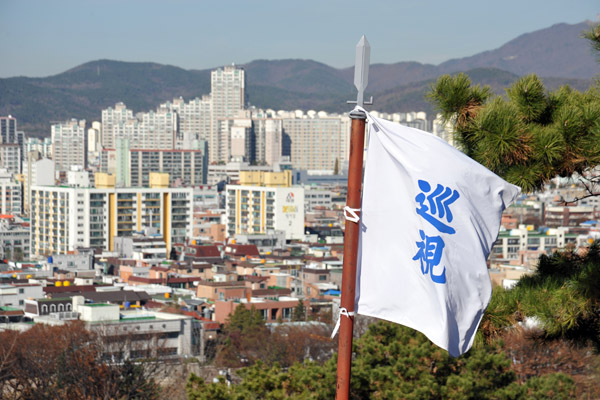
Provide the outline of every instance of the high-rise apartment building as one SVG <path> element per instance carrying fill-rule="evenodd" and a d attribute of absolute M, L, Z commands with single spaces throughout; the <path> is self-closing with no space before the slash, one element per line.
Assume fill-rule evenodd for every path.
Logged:
<path fill-rule="evenodd" d="M 40 157 L 45 158 L 52 158 L 52 141 L 51 137 L 47 137 L 43 139 L 33 138 L 27 138 L 25 145 L 25 153 L 23 153 L 23 162 L 27 162 L 27 156 L 30 152 L 34 152 L 38 153 Z"/>
<path fill-rule="evenodd" d="M 186 103 L 183 98 L 179 98 L 161 105 L 161 106 L 169 109 L 177 113 L 178 117 L 178 132 L 181 138 L 190 137 L 203 141 L 208 141 L 210 137 L 210 128 L 212 104 L 211 95 L 206 95 L 201 98 L 195 98 Z M 185 146 L 181 149 L 187 149 Z"/>
<path fill-rule="evenodd" d="M 16 174 L 21 173 L 22 148 L 19 144 L 15 143 L 2 143 L 0 146 L 0 168 L 6 169 L 9 173 Z"/>
<path fill-rule="evenodd" d="M 17 143 L 17 119 L 10 115 L 6 117 L 0 117 L 0 143 Z"/>
<path fill-rule="evenodd" d="M 87 130 L 87 134 L 88 150 L 87 148 L 88 156 L 88 164 L 96 166 L 99 164 L 100 159 L 100 152 L 102 144 L 101 141 L 101 122 L 97 121 L 92 122 L 92 127 Z"/>
<path fill-rule="evenodd" d="M 124 135 L 125 130 L 125 126 L 128 121 L 133 120 L 133 112 L 127 108 L 125 104 L 121 102 L 116 104 L 114 108 L 110 107 L 102 111 L 101 136 L 101 142 L 103 147 L 108 148 L 115 148 L 115 136 Z"/>
<path fill-rule="evenodd" d="M 219 135 L 219 143 L 218 156 L 220 160 L 243 160 L 252 164 L 255 160 L 255 145 L 253 125 L 250 111 L 245 110 L 241 110 L 232 118 L 219 119 L 218 124 L 221 131 Z"/>
<path fill-rule="evenodd" d="M 117 103 L 114 109 L 110 108 L 103 110 L 102 115 L 102 144 L 104 148 L 115 148 L 117 139 L 128 139 L 130 148 L 149 149 L 174 149 L 177 130 L 177 114 L 168 108 L 164 107 L 160 107 L 156 110 L 143 113 L 137 113 L 134 118 L 131 111 L 126 109 L 125 104 Z"/>
<path fill-rule="evenodd" d="M 295 169 L 318 170 L 326 170 L 333 171 L 337 160 L 339 166 L 349 159 L 350 120 L 347 116 L 337 115 L 328 115 L 324 113 L 309 112 L 308 115 L 288 115 L 282 118 L 283 134 L 289 138 L 290 148 L 288 149 L 292 164 Z"/>
<path fill-rule="evenodd" d="M 0 171 L 0 214 L 22 215 L 22 185 L 13 179 L 12 173 L 3 168 Z"/>
<path fill-rule="evenodd" d="M 211 125 L 209 143 L 209 162 L 228 162 L 227 138 L 228 130 L 221 128 L 222 121 L 236 116 L 239 111 L 244 109 L 245 105 L 245 74 L 244 70 L 233 65 L 217 69 L 211 72 L 211 101 L 212 105 L 211 114 Z"/>
<path fill-rule="evenodd" d="M 158 174 L 149 188 L 116 188 L 114 177 L 106 174 L 96 174 L 96 188 L 57 187 L 53 186 L 36 186 L 32 188 L 31 221 L 31 256 L 41 256 L 55 253 L 64 254 L 79 247 L 91 247 L 114 251 L 114 237 L 131 236 L 137 231 L 152 227 L 163 236 L 169 250 L 173 243 L 184 243 L 187 237 L 191 236 L 193 205 L 193 188 L 167 188 L 167 174 Z"/>
<path fill-rule="evenodd" d="M 52 123 L 51 127 L 52 147 L 53 160 L 55 160 L 57 171 L 69 171 L 72 165 L 77 165 L 87 169 L 87 152 L 88 148 L 86 130 L 86 120 L 81 120 L 72 119 L 69 121 Z"/>
<path fill-rule="evenodd" d="M 6 117 L 0 117 L 0 168 L 6 168 L 10 173 L 17 174 L 21 172 L 21 164 L 24 154 L 24 143 L 25 139 L 24 132 L 17 130 L 17 119 L 10 115 Z"/>
<path fill-rule="evenodd" d="M 149 183 L 149 177 L 151 172 L 161 172 L 168 173 L 172 181 L 179 179 L 183 185 L 192 186 L 201 185 L 206 183 L 207 168 L 205 150 L 161 150 L 157 151 L 147 150 L 139 150 L 135 149 L 130 151 L 130 176 L 132 186 L 143 187 L 147 187 Z"/>
<path fill-rule="evenodd" d="M 202 149 L 196 150 L 136 149 L 128 149 L 126 142 L 117 141 L 117 149 L 103 149 L 101 171 L 116 174 L 117 187 L 148 187 L 150 173 L 157 172 L 168 173 L 172 182 L 179 180 L 181 185 L 188 186 L 193 186 L 205 184 L 207 180 L 207 172 L 208 168 L 206 155 L 207 151 L 206 142 L 202 142 Z"/>
<path fill-rule="evenodd" d="M 271 166 L 281 161 L 283 138 L 283 129 L 282 120 L 278 118 L 272 118 L 260 115 L 253 115 L 252 119 L 255 145 L 254 148 L 255 151 L 254 158 L 257 163 Z"/>
<path fill-rule="evenodd" d="M 53 160 L 46 158 L 39 158 L 39 153 L 35 152 L 30 152 L 26 161 L 23 162 L 23 212 L 28 215 L 30 211 L 31 187 L 36 186 L 51 186 L 55 184 L 55 163 Z"/>

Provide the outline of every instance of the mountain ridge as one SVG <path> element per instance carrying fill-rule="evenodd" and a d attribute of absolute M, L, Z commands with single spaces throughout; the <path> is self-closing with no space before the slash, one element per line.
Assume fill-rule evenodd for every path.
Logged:
<path fill-rule="evenodd" d="M 62 73 L 43 78 L 12 77 L 0 79 L 0 115 L 11 114 L 19 119 L 19 128 L 34 136 L 48 136 L 49 122 L 74 118 L 99 121 L 102 109 L 121 101 L 135 112 L 153 110 L 161 103 L 180 96 L 187 100 L 210 93 L 210 70 L 186 70 L 180 67 L 149 62 L 129 62 L 101 59 L 76 66 Z M 450 60 L 438 65 L 404 62 L 371 65 L 366 96 L 375 96 L 374 109 L 388 112 L 418 110 L 433 111 L 430 104 L 423 99 L 424 94 L 438 76 L 444 73 L 468 72 L 475 84 L 489 84 L 497 94 L 503 94 L 506 87 L 523 74 L 535 72 L 542 76 L 549 89 L 555 89 L 566 82 L 578 90 L 584 90 L 591 84 L 590 77 L 600 71 L 600 66 L 591 54 L 586 40 L 578 38 L 587 25 L 582 23 L 573 25 L 561 24 L 522 35 L 498 48 L 468 57 Z M 255 60 L 243 65 L 246 72 L 246 91 L 248 103 L 260 108 L 287 109 L 314 109 L 335 112 L 348 112 L 347 100 L 353 100 L 356 96 L 353 80 L 353 68 L 337 69 L 314 60 L 300 59 L 268 60 Z M 570 57 L 563 63 L 550 62 L 561 55 Z M 511 53 L 520 55 L 504 63 Z M 530 59 L 521 54 L 534 54 Z M 578 63 L 569 62 L 576 58 Z"/>

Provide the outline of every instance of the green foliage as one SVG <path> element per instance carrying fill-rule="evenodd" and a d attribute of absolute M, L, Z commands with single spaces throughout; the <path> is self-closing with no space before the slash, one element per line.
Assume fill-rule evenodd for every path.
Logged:
<path fill-rule="evenodd" d="M 269 343 L 263 339 L 270 334 L 261 315 L 254 307 L 248 309 L 241 303 L 228 318 L 224 327 L 223 331 L 217 351 L 216 361 L 220 365 L 231 367 L 239 367 L 245 365 L 249 362 L 252 363 L 261 358 L 261 356 L 266 354 L 266 345 Z"/>
<path fill-rule="evenodd" d="M 250 309 L 247 308 L 241 303 L 227 319 L 226 326 L 229 332 L 249 333 L 254 330 L 260 330 L 265 327 L 265 323 L 260 312 L 253 307 Z"/>
<path fill-rule="evenodd" d="M 505 170 L 509 167 L 520 163 L 528 157 L 530 152 L 529 137 L 523 134 L 523 127 L 521 121 L 517 116 L 518 112 L 515 105 L 503 101 L 499 98 L 495 98 L 483 109 L 476 116 L 473 121 L 473 125 L 476 131 L 483 133 L 473 137 L 477 138 L 472 150 L 473 155 L 478 159 L 483 160 L 492 169 L 499 171 Z"/>
<path fill-rule="evenodd" d="M 566 86 L 549 93 L 536 75 L 523 76 L 506 90 L 507 98 L 491 96 L 489 89 L 471 85 L 470 79 L 463 73 L 453 77 L 446 75 L 440 77 L 432 87 L 428 97 L 440 111 L 445 120 L 453 122 L 455 139 L 466 154 L 525 191 L 537 190 L 555 176 L 569 177 L 575 173 L 582 173 L 600 164 L 600 103 L 599 88 L 593 88 L 584 93 L 572 90 Z"/>
<path fill-rule="evenodd" d="M 585 38 L 589 40 L 593 50 L 598 53 L 599 60 L 600 62 L 600 24 L 595 24 L 586 32 L 582 35 Z"/>
<path fill-rule="evenodd" d="M 203 400 L 207 399 L 216 400 L 224 400 L 233 399 L 229 392 L 230 392 L 223 377 L 219 377 L 219 383 L 206 384 L 203 379 L 192 373 L 189 378 L 186 384 L 186 392 L 189 400 Z"/>
<path fill-rule="evenodd" d="M 411 329 L 387 322 L 379 322 L 370 326 L 365 334 L 354 343 L 350 399 L 465 399 L 524 399 L 535 398 L 544 399 L 551 394 L 563 395 L 572 394 L 574 385 L 567 376 L 549 376 L 521 385 L 516 382 L 516 375 L 510 368 L 511 362 L 497 346 L 481 346 L 458 358 L 451 358 L 448 353 L 434 345 L 421 334 Z M 334 357 L 322 365 L 314 363 L 296 364 L 286 370 L 276 364 L 272 366 L 259 362 L 240 371 L 241 383 L 229 386 L 222 380 L 218 383 L 205 384 L 196 376 L 191 376 L 187 386 L 189 398 L 195 400 L 234 399 L 331 399 L 335 396 L 337 359 Z"/>
<path fill-rule="evenodd" d="M 272 329 L 267 328 L 260 312 L 254 308 L 248 309 L 241 304 L 228 319 L 223 329 L 215 360 L 217 365 L 229 367 L 241 367 L 251 365 L 259 361 L 270 367 L 277 364 L 287 368 L 296 362 L 306 359 L 321 360 L 330 357 L 334 343 L 329 337 L 330 331 L 321 327 L 292 327 L 283 325 Z M 300 307 L 296 307 L 294 313 L 302 318 Z M 303 303 L 299 303 L 302 307 L 303 312 Z"/>
<path fill-rule="evenodd" d="M 566 375 L 561 373 L 557 373 L 530 378 L 525 384 L 526 398 L 532 400 L 567 400 L 575 398 L 574 381 Z"/>
<path fill-rule="evenodd" d="M 439 77 L 435 84 L 431 86 L 430 91 L 426 97 L 438 107 L 445 121 L 453 121 L 462 134 L 456 136 L 456 139 L 467 154 L 471 153 L 477 144 L 477 139 L 473 130 L 469 123 L 477 109 L 491 96 L 492 92 L 490 88 L 486 86 L 482 88 L 478 86 L 472 86 L 471 81 L 465 73 L 460 73 L 455 76 L 445 75 Z"/>
<path fill-rule="evenodd" d="M 482 322 L 483 333 L 489 338 L 498 336 L 503 329 L 526 317 L 537 317 L 542 323 L 546 337 L 573 339 L 583 342 L 590 341 L 600 348 L 600 266 L 600 243 L 595 241 L 590 247 L 586 255 L 581 256 L 571 251 L 557 252 L 550 256 L 541 256 L 537 270 L 533 275 L 522 278 L 513 289 L 495 288 L 493 296 Z"/>
<path fill-rule="evenodd" d="M 294 308 L 292 317 L 293 321 L 304 321 L 306 318 L 306 314 L 305 307 L 303 301 L 299 301 L 297 305 Z"/>
<path fill-rule="evenodd" d="M 525 122 L 529 122 L 538 121 L 548 106 L 545 97 L 545 89 L 540 79 L 535 75 L 529 75 L 520 79 L 511 87 L 506 91 L 509 98 L 516 107 L 520 116 L 522 117 Z"/>
<path fill-rule="evenodd" d="M 270 367 L 259 361 L 251 367 L 240 370 L 239 375 L 244 379 L 238 384 L 229 386 L 221 376 L 218 383 L 205 384 L 201 378 L 191 374 L 186 387 L 189 400 L 202 400 L 265 399 L 276 400 L 280 399 L 311 400 L 327 400 L 335 397 L 336 378 L 335 373 L 335 359 L 331 359 L 323 366 L 311 362 L 304 364 L 296 364 L 286 371 L 277 365 Z"/>
<path fill-rule="evenodd" d="M 484 103 L 491 95 L 491 89 L 488 87 L 481 88 L 478 86 L 471 86 L 471 81 L 467 75 L 462 72 L 453 77 L 446 75 L 441 76 L 431 90 L 428 97 L 438 103 L 442 112 L 444 119 L 449 120 L 456 115 L 466 111 L 465 107 L 474 106 L 478 106 Z"/>

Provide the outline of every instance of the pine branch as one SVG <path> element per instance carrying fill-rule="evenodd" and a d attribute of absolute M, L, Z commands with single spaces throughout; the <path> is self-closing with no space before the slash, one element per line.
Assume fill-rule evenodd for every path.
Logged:
<path fill-rule="evenodd" d="M 592 197 L 600 196 L 600 192 L 596 192 L 593 190 L 593 186 L 598 185 L 600 182 L 595 179 L 600 179 L 600 176 L 596 176 L 592 179 L 588 178 L 580 177 L 579 180 L 584 187 L 586 194 L 581 196 L 577 196 L 570 200 L 566 200 L 560 203 L 566 206 L 566 205 L 576 203 L 584 199 Z M 590 182 L 589 184 L 585 182 L 586 180 Z"/>

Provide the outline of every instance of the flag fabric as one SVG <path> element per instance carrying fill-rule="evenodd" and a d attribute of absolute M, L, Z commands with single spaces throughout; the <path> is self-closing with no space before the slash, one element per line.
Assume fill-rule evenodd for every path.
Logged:
<path fill-rule="evenodd" d="M 429 133 L 377 118 L 369 116 L 369 138 L 364 177 L 356 291 L 356 313 L 388 320 L 413 328 L 425 334 L 432 342 L 448 351 L 453 356 L 459 356 L 469 350 L 484 312 L 491 298 L 491 285 L 486 264 L 486 260 L 498 236 L 502 212 L 518 196 L 520 189 L 502 179 L 441 139 Z"/>

